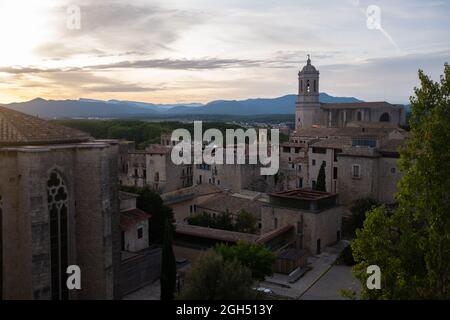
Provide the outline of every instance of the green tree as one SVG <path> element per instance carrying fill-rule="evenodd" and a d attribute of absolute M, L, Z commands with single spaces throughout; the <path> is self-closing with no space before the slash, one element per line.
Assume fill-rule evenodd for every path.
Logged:
<path fill-rule="evenodd" d="M 381 205 L 377 201 L 371 198 L 362 198 L 354 201 L 350 208 L 351 215 L 348 219 L 345 232 L 349 237 L 354 237 L 357 229 L 362 229 L 364 221 L 366 217 L 366 213 L 375 207 Z"/>
<path fill-rule="evenodd" d="M 205 227 L 213 227 L 214 224 L 213 217 L 209 214 L 205 212 L 189 217 L 187 219 L 188 224 L 193 225 Z"/>
<path fill-rule="evenodd" d="M 366 270 L 368 265 L 376 264 L 381 268 L 382 290 L 369 290 L 363 286 L 362 294 L 364 298 L 377 299 L 450 299 L 450 143 L 450 67 L 446 63 L 444 73 L 439 82 L 434 82 L 421 71 L 419 73 L 421 87 L 415 89 L 415 96 L 411 98 L 412 117 L 410 121 L 411 131 L 406 147 L 402 149 L 399 165 L 404 175 L 398 183 L 399 191 L 397 195 L 398 207 L 392 211 L 383 206 L 374 209 L 367 214 L 363 229 L 356 231 L 357 237 L 352 243 L 353 255 L 357 264 L 354 268 L 355 275 L 365 283 L 367 277 Z"/>
<path fill-rule="evenodd" d="M 242 210 L 237 214 L 234 225 L 234 229 L 239 232 L 247 233 L 251 233 L 253 234 L 257 232 L 257 218 L 251 213 L 246 211 L 246 210 Z"/>
<path fill-rule="evenodd" d="M 166 219 L 164 230 L 163 244 L 160 281 L 161 289 L 161 300 L 173 300 L 176 283 L 176 262 L 173 250 L 172 243 L 172 237 L 171 222 L 167 217 Z"/>
<path fill-rule="evenodd" d="M 123 191 L 134 193 L 139 195 L 137 202 L 137 207 L 142 210 L 151 214 L 149 233 L 149 240 L 156 244 L 163 244 L 163 237 L 166 219 L 170 220 L 169 227 L 172 233 L 174 232 L 175 228 L 173 224 L 174 221 L 172 209 L 164 205 L 163 201 L 158 193 L 147 186 L 145 187 L 133 187 L 121 186 Z"/>
<path fill-rule="evenodd" d="M 318 191 L 321 191 L 326 192 L 326 183 L 325 166 L 325 162 L 322 162 L 318 175 L 317 179 L 316 188 L 314 188 Z"/>
<path fill-rule="evenodd" d="M 226 211 L 219 214 L 213 220 L 213 228 L 224 230 L 234 230 L 233 218 L 227 208 Z"/>
<path fill-rule="evenodd" d="M 270 250 L 261 245 L 254 243 L 239 241 L 236 245 L 230 246 L 223 244 L 219 244 L 214 247 L 214 250 L 222 256 L 227 261 L 238 260 L 243 266 L 248 267 L 251 271 L 252 277 L 256 280 L 264 281 L 265 277 L 273 274 L 273 267 L 276 257 Z"/>
<path fill-rule="evenodd" d="M 186 279 L 185 285 L 180 295 L 179 299 L 190 300 L 237 300 L 252 299 L 256 296 L 252 289 L 253 280 L 249 269 L 243 266 L 236 260 L 224 260 L 223 257 L 212 250 L 207 250 L 199 259 L 188 273 Z"/>

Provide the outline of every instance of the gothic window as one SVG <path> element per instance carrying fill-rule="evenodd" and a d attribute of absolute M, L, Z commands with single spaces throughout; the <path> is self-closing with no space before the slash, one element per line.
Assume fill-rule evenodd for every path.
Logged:
<path fill-rule="evenodd" d="M 389 113 L 383 113 L 380 118 L 380 122 L 389 122 L 390 120 L 390 118 Z"/>
<path fill-rule="evenodd" d="M 50 219 L 50 232 L 51 254 L 51 285 L 52 299 L 68 299 L 68 290 L 66 284 L 66 272 L 68 264 L 68 207 L 69 205 L 67 187 L 62 177 L 55 171 L 53 170 L 47 183 L 47 187 L 48 207 Z"/>

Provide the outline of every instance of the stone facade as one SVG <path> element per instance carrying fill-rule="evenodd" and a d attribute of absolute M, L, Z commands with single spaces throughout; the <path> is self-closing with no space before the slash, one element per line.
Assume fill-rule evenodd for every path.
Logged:
<path fill-rule="evenodd" d="M 52 173 L 56 172 L 64 181 L 67 187 L 68 207 L 68 265 L 74 264 L 80 266 L 82 273 L 82 290 L 69 293 L 69 298 L 94 298 L 109 299 L 114 298 L 115 272 L 115 261 L 120 258 L 118 232 L 118 201 L 117 164 L 118 146 L 111 142 L 89 142 L 69 145 L 51 145 L 39 147 L 9 147 L 0 149 L 0 193 L 3 199 L 3 296 L 7 299 L 48 299 L 52 297 L 51 282 L 50 231 L 50 221 L 47 192 L 47 183 Z"/>
<path fill-rule="evenodd" d="M 0 194 L 2 202 L 1 216 L 2 238 L 0 242 L 2 257 L 2 299 L 111 299 L 117 297 L 117 291 L 120 261 L 119 210 L 118 195 L 118 145 L 116 141 L 97 141 L 77 131 L 54 125 L 43 120 L 0 107 Z M 78 265 L 81 269 L 81 290 L 68 291 L 65 283 L 67 265 Z"/>
<path fill-rule="evenodd" d="M 401 126 L 406 124 L 406 113 L 402 105 L 396 105 L 385 102 L 370 102 L 340 103 L 332 104 L 319 102 L 319 71 L 312 65 L 309 56 L 307 63 L 299 73 L 298 78 L 299 83 L 298 98 L 296 105 L 296 129 L 309 128 L 316 126 L 327 127 L 335 127 L 339 128 L 346 127 L 348 123 L 353 121 L 368 122 L 375 122 L 392 123 Z"/>
<path fill-rule="evenodd" d="M 136 150 L 133 145 L 126 142 L 121 143 L 127 146 L 121 147 L 121 156 L 122 162 L 118 163 L 121 169 L 120 180 L 122 185 L 143 187 L 148 186 L 161 193 L 170 192 L 193 185 L 193 169 L 192 165 L 176 165 L 172 162 L 171 157 L 172 146 L 162 145 L 151 145 L 144 150 Z"/>
<path fill-rule="evenodd" d="M 306 191 L 291 191 L 298 194 L 289 199 L 290 195 L 262 207 L 261 220 L 262 226 L 261 233 L 264 234 L 276 229 L 291 225 L 295 227 L 296 241 L 296 245 L 297 249 L 303 249 L 312 254 L 319 254 L 323 248 L 334 244 L 340 241 L 342 217 L 344 211 L 344 207 L 337 205 L 334 196 L 324 193 L 318 195 L 318 197 L 330 197 L 331 201 L 326 200 L 328 203 L 321 208 L 322 205 L 308 204 L 310 197 L 303 199 L 301 204 L 295 204 L 301 197 L 301 193 Z"/>

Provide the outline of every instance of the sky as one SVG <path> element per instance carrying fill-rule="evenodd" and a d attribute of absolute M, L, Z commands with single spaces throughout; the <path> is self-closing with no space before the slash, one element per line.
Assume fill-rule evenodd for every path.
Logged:
<path fill-rule="evenodd" d="M 445 62 L 450 62 L 450 0 L 405 0 L 391 1 L 335 0 L 327 1 L 305 0 L 75 0 L 0 0 L 0 103 L 27 101 L 37 97 L 48 99 L 71 99 L 86 98 L 107 100 L 112 99 L 167 103 L 207 102 L 220 99 L 243 99 L 259 97 L 276 97 L 297 92 L 297 72 L 306 64 L 307 54 L 320 72 L 320 91 L 337 96 L 352 96 L 368 101 L 387 101 L 393 103 L 407 103 L 418 83 L 417 70 L 422 69 L 435 80 L 439 80 Z"/>

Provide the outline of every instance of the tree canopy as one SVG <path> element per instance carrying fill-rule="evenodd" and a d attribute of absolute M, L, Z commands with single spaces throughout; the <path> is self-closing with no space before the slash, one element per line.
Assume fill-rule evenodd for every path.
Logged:
<path fill-rule="evenodd" d="M 374 209 L 368 213 L 362 229 L 356 232 L 357 237 L 352 243 L 353 254 L 357 264 L 354 268 L 354 273 L 363 283 L 362 298 L 379 299 L 450 299 L 450 293 L 450 120 L 450 67 L 446 63 L 444 73 L 439 82 L 433 81 L 421 71 L 419 71 L 421 86 L 415 89 L 415 94 L 411 99 L 411 108 L 412 114 L 410 122 L 411 131 L 405 147 L 401 151 L 399 163 L 403 175 L 398 185 L 399 191 L 396 197 L 399 206 L 391 211 L 383 206 Z M 365 286 L 367 276 L 366 271 L 367 265 L 377 265 L 381 268 L 382 290 L 368 290 Z"/>
<path fill-rule="evenodd" d="M 251 271 L 236 260 L 226 260 L 219 254 L 212 250 L 207 250 L 199 259 L 188 273 L 186 278 L 185 285 L 182 290 L 179 298 L 185 300 L 235 300 L 254 299 L 256 295 L 252 288 L 253 280 L 251 276 Z"/>
<path fill-rule="evenodd" d="M 240 241 L 235 245 L 231 246 L 223 244 L 215 245 L 214 250 L 221 255 L 227 261 L 231 261 L 235 259 L 240 262 L 243 266 L 247 267 L 251 270 L 252 276 L 255 280 L 263 281 L 265 277 L 273 274 L 273 270 L 272 268 L 276 258 L 274 254 L 270 250 L 259 244 Z"/>

